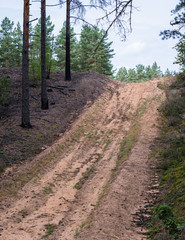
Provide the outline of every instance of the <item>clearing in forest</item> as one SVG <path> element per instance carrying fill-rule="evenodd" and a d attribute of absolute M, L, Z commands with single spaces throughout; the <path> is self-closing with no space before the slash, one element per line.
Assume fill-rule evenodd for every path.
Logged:
<path fill-rule="evenodd" d="M 140 212 L 145 209 L 145 215 L 148 214 L 147 207 L 157 192 L 157 183 L 158 177 L 153 171 L 155 164 L 150 157 L 152 147 L 158 134 L 158 122 L 160 118 L 158 109 L 165 98 L 165 92 L 157 86 L 163 84 L 167 79 L 163 78 L 145 82 L 124 84 L 109 80 L 103 93 L 91 104 L 86 106 L 68 130 L 52 145 L 36 156 L 31 162 L 27 163 L 27 167 L 17 166 L 16 170 L 17 176 L 24 177 L 24 173 L 29 175 L 29 169 L 37 169 L 39 162 L 41 171 L 37 174 L 19 190 L 17 194 L 2 201 L 0 205 L 0 240 L 37 240 L 42 239 L 57 240 L 88 239 L 107 240 L 111 239 L 132 240 L 146 239 L 146 230 L 143 226 L 140 217 Z M 2 178 L 6 179 L 14 168 L 6 170 Z M 49 164 L 44 164 L 45 160 Z"/>

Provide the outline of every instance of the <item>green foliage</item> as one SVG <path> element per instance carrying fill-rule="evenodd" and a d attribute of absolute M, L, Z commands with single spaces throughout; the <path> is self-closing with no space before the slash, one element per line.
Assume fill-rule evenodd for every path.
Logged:
<path fill-rule="evenodd" d="M 162 39 L 176 38 L 180 38 L 178 44 L 176 44 L 175 48 L 177 52 L 177 55 L 175 63 L 179 64 L 182 68 L 182 70 L 185 70 L 185 36 L 183 31 L 182 30 L 185 25 L 185 4 L 184 0 L 179 0 L 179 2 L 176 6 L 174 10 L 170 11 L 175 15 L 174 19 L 169 23 L 173 26 L 175 26 L 175 29 L 171 30 L 166 30 L 160 33 L 160 36 L 162 36 Z"/>
<path fill-rule="evenodd" d="M 46 226 L 45 224 L 46 231 L 45 235 L 41 238 L 46 238 L 47 237 L 53 233 L 57 226 L 53 224 L 47 224 Z"/>
<path fill-rule="evenodd" d="M 57 66 L 60 68 L 58 69 L 64 70 L 65 68 L 66 49 L 66 21 L 65 23 L 64 21 L 63 26 L 56 38 L 55 45 L 55 51 L 57 58 Z M 71 71 L 75 72 L 79 71 L 80 67 L 79 66 L 79 55 L 78 46 L 78 42 L 75 36 L 74 30 L 75 29 L 71 27 L 70 30 L 70 45 L 71 51 L 70 49 L 71 61 Z"/>
<path fill-rule="evenodd" d="M 36 24 L 34 28 L 33 29 L 31 25 L 30 28 L 30 33 L 31 37 L 30 42 L 30 50 L 29 54 L 30 60 L 30 80 L 37 83 L 40 82 L 41 78 L 41 20 L 40 18 L 37 24 Z M 54 26 L 51 21 L 50 17 L 49 15 L 46 19 L 46 75 L 48 79 L 49 77 L 51 72 L 54 65 L 53 66 L 54 61 L 53 57 L 54 45 L 54 38 L 53 34 Z"/>
<path fill-rule="evenodd" d="M 23 33 L 22 32 L 20 23 L 18 22 L 16 27 L 14 28 L 13 33 L 13 44 L 14 48 L 13 52 L 11 56 L 13 57 L 14 61 L 13 66 L 21 66 L 22 64 L 22 48 L 23 40 L 22 42 L 23 37 Z"/>
<path fill-rule="evenodd" d="M 164 238 L 165 237 L 168 235 L 172 237 L 174 238 L 172 239 L 178 239 L 178 231 L 179 233 L 178 226 L 178 221 L 171 207 L 169 206 L 165 203 L 164 203 L 160 205 L 160 206 L 153 209 L 153 216 L 152 221 L 157 222 L 157 221 L 159 222 L 159 226 L 156 228 L 157 227 L 152 227 L 152 224 L 148 234 L 151 237 L 153 237 L 159 230 L 164 229 L 163 234 L 163 238 L 163 239 L 167 239 L 169 238 Z"/>
<path fill-rule="evenodd" d="M 107 35 L 105 38 L 105 31 L 101 30 L 96 27 L 91 27 L 84 24 L 81 34 L 79 42 L 75 36 L 74 29 L 71 28 L 70 40 L 71 70 L 75 72 L 95 71 L 109 76 L 113 75 L 111 60 L 114 54 L 111 48 L 111 42 L 108 42 Z M 14 28 L 14 23 L 7 17 L 1 22 L 0 35 L 0 67 L 22 66 L 22 30 L 19 22 Z M 46 19 L 46 75 L 48 79 L 51 72 L 57 69 L 63 70 L 65 69 L 66 31 L 66 23 L 64 22 L 63 26 L 55 40 L 53 33 L 54 27 L 50 18 L 50 15 Z M 30 80 L 36 83 L 39 83 L 41 79 L 41 18 L 34 27 L 30 23 L 30 37 L 29 62 Z"/>
<path fill-rule="evenodd" d="M 185 36 L 184 34 L 180 40 L 179 40 L 178 44 L 176 44 L 175 48 L 177 52 L 177 55 L 175 63 L 180 65 L 183 71 L 184 70 L 185 72 Z"/>
<path fill-rule="evenodd" d="M 12 66 L 12 56 L 11 56 L 13 52 L 13 28 L 14 22 L 11 22 L 9 18 L 5 17 L 2 22 L 1 24 L 0 37 L 1 35 L 0 42 L 0 65 L 1 67 L 5 67 Z"/>
<path fill-rule="evenodd" d="M 140 64 L 137 65 L 136 68 L 128 69 L 128 70 L 124 67 L 120 68 L 117 73 L 116 76 L 116 80 L 124 82 L 140 82 L 150 80 L 154 78 L 160 77 L 163 76 L 162 72 L 156 62 L 154 62 L 152 66 L 147 66 L 145 67 L 144 65 Z M 169 74 L 169 71 L 166 73 Z"/>
<path fill-rule="evenodd" d="M 44 188 L 43 193 L 45 194 L 49 194 L 53 192 L 51 187 L 49 186 L 48 186 Z"/>
<path fill-rule="evenodd" d="M 9 18 L 5 17 L 2 22 L 1 24 L 0 35 L 0 67 L 4 67 L 21 66 L 22 60 L 22 32 L 21 27 L 19 21 L 17 25 L 13 30 L 14 23 Z"/>
<path fill-rule="evenodd" d="M 162 36 L 162 39 L 177 38 L 181 36 L 182 36 L 181 30 L 182 28 L 181 26 L 185 24 L 185 14 L 184 10 L 185 8 L 185 4 L 184 0 L 179 0 L 179 2 L 176 6 L 174 10 L 170 11 L 172 12 L 172 14 L 176 15 L 172 21 L 170 23 L 171 25 L 177 27 L 177 29 L 170 30 L 166 30 L 160 33 L 160 36 Z"/>
<path fill-rule="evenodd" d="M 104 30 L 100 30 L 97 26 L 92 27 L 88 25 L 84 25 L 81 32 L 81 35 L 79 43 L 79 55 L 80 67 L 81 71 L 85 72 L 89 71 L 93 71 L 97 72 L 110 76 L 112 75 L 112 67 L 113 67 L 110 61 L 110 60 L 113 56 L 113 51 L 110 47 L 112 43 L 113 42 L 107 42 L 108 40 L 107 35 L 104 39 L 103 37 L 105 33 Z"/>
<path fill-rule="evenodd" d="M 123 82 L 127 82 L 127 71 L 126 67 L 121 67 L 118 71 L 116 77 L 117 80 Z"/>
<path fill-rule="evenodd" d="M 161 172 L 161 189 L 163 193 L 159 200 L 161 204 L 155 208 L 154 207 L 152 220 L 150 224 L 149 234 L 152 239 L 166 239 L 170 240 L 175 239 L 184 239 L 185 231 L 185 160 L 185 114 L 185 93 L 184 88 L 179 88 L 184 86 L 184 74 L 182 74 L 177 77 L 176 83 L 173 83 L 173 88 L 177 88 L 177 93 L 169 100 L 164 104 L 162 106 L 160 110 L 164 117 L 163 124 L 161 130 L 161 137 L 160 146 L 158 146 L 161 158 L 159 165 Z"/>
<path fill-rule="evenodd" d="M 9 78 L 8 78 L 5 76 L 4 76 L 0 78 L 0 106 L 4 105 L 6 102 L 9 95 L 8 91 L 10 87 L 10 82 Z"/>
<path fill-rule="evenodd" d="M 91 169 L 87 169 L 87 170 L 84 174 L 83 172 L 83 176 L 80 178 L 79 182 L 77 182 L 74 186 L 74 188 L 78 190 L 81 189 L 86 180 L 87 180 L 94 171 L 94 168 L 89 168 Z"/>

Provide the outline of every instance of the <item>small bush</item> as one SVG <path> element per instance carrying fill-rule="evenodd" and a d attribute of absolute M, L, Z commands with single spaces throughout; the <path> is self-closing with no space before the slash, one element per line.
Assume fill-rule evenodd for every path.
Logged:
<path fill-rule="evenodd" d="M 171 86 L 171 88 L 176 88 L 176 89 L 185 87 L 185 72 L 182 72 L 178 74 L 176 79 L 175 84 L 174 82 Z"/>
<path fill-rule="evenodd" d="M 148 232 L 148 236 L 153 239 L 168 239 L 169 236 L 173 237 L 173 239 L 178 239 L 179 233 L 178 225 L 178 221 L 171 207 L 169 206 L 165 203 L 164 203 L 160 205 L 160 206 L 153 209 L 153 213 L 152 220 L 154 224 L 150 223 L 150 228 Z M 159 238 L 153 238 L 154 236 Z M 157 233 L 157 237 L 156 235 Z"/>

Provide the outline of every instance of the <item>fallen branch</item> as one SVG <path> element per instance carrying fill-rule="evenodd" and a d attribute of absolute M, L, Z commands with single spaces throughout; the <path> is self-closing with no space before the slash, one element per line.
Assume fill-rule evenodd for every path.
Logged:
<path fill-rule="evenodd" d="M 31 98 L 32 98 L 38 101 L 38 98 L 32 95 L 31 94 Z"/>

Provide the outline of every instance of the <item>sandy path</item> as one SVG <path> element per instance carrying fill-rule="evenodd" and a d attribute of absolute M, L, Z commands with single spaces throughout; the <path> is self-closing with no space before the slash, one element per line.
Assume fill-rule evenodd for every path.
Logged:
<path fill-rule="evenodd" d="M 27 184 L 19 193 L 17 199 L 11 200 L 6 204 L 6 207 L 0 206 L 0 239 L 5 240 L 35 240 L 43 238 L 55 240 L 90 239 L 111 239 L 134 240 L 145 239 L 141 233 L 144 229 L 140 229 L 133 225 L 133 214 L 137 212 L 139 208 L 145 205 L 145 194 L 148 190 L 150 171 L 149 166 L 150 164 L 149 159 L 150 149 L 158 133 L 156 125 L 158 120 L 158 113 L 157 109 L 164 98 L 164 92 L 157 87 L 157 83 L 162 81 L 157 79 L 150 82 L 124 85 L 120 84 L 119 88 L 113 90 L 109 90 L 96 101 L 93 106 L 84 110 L 84 112 L 73 125 L 71 129 L 55 144 L 37 157 L 37 161 L 41 158 L 46 157 L 48 153 L 57 154 L 58 149 L 63 146 L 64 143 L 68 143 L 68 148 L 62 152 L 60 157 L 56 164 L 49 168 L 46 168 L 45 173 Z M 104 195 L 100 201 L 99 200 L 105 185 L 111 179 L 112 173 L 115 169 L 121 142 L 126 137 L 137 118 L 136 111 L 142 103 L 145 108 L 142 117 L 138 118 L 137 124 L 141 125 L 140 133 L 136 142 L 132 149 L 128 159 L 119 168 L 107 188 Z M 48 226 L 53 228 L 51 232 L 47 232 Z"/>

